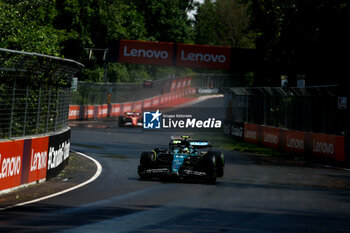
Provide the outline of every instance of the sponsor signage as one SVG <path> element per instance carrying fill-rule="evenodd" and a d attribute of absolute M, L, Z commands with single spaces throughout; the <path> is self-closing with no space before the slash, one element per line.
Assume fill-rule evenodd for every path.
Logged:
<path fill-rule="evenodd" d="M 113 104 L 111 110 L 111 116 L 118 116 L 120 115 L 121 105 L 122 104 Z"/>
<path fill-rule="evenodd" d="M 108 105 L 101 105 L 99 106 L 98 107 L 98 117 L 100 118 L 107 117 L 108 113 Z"/>
<path fill-rule="evenodd" d="M 174 129 L 174 130 L 178 129 L 182 130 L 187 129 L 220 129 L 222 125 L 222 121 L 214 118 L 201 119 L 195 116 L 188 114 L 164 114 L 158 110 L 157 111 L 149 112 L 144 112 L 143 119 L 143 129 L 161 129 L 170 130 Z"/>
<path fill-rule="evenodd" d="M 123 106 L 123 111 L 124 113 L 129 112 L 133 111 L 132 110 L 132 103 L 130 102 L 126 103 L 124 103 Z"/>
<path fill-rule="evenodd" d="M 174 45 L 173 43 L 151 42 L 140 41 L 124 40 L 120 40 L 119 55 L 119 62 L 126 63 L 142 64 L 155 65 L 160 65 L 173 66 L 173 57 Z"/>
<path fill-rule="evenodd" d="M 221 69 L 229 70 L 232 63 L 240 67 L 242 66 L 242 60 L 246 63 L 251 63 L 251 60 L 245 59 L 252 52 L 249 50 L 239 50 L 228 47 L 217 46 L 199 45 L 179 44 L 175 43 L 155 42 L 128 40 L 119 40 L 119 42 L 109 48 L 109 56 L 108 60 L 112 62 L 116 62 L 138 64 L 172 66 L 196 68 Z M 232 58 L 232 53 L 236 54 L 237 56 Z"/>
<path fill-rule="evenodd" d="M 69 156 L 70 142 L 70 129 L 60 134 L 36 138 L 17 140 L 5 142 L 0 142 L 0 194 L 2 191 L 6 192 L 12 188 L 19 187 L 22 185 L 39 181 L 43 181 L 48 178 L 57 175 L 63 168 L 63 164 Z"/>
<path fill-rule="evenodd" d="M 36 138 L 31 140 L 30 161 L 29 171 L 28 182 L 29 183 L 36 181 L 42 180 L 46 178 L 47 167 L 48 151 L 49 137 L 43 137 L 41 138 Z"/>
<path fill-rule="evenodd" d="M 4 142 L 0 143 L 0 190 L 8 189 L 20 185 L 21 183 L 22 166 L 23 160 L 23 140 Z"/>
<path fill-rule="evenodd" d="M 269 148 L 278 149 L 279 147 L 279 141 L 280 131 L 278 128 L 274 128 L 270 127 L 262 126 L 263 128 L 263 145 L 269 147 Z"/>
<path fill-rule="evenodd" d="M 338 161 L 345 161 L 345 146 L 344 137 L 342 136 L 338 136 L 322 134 L 313 134 L 312 137 L 312 154 L 315 155 L 325 157 L 333 158 L 337 160 Z"/>
<path fill-rule="evenodd" d="M 198 93 L 203 94 L 217 94 L 219 92 L 218 88 L 199 88 L 198 91 Z"/>
<path fill-rule="evenodd" d="M 259 126 L 257 125 L 246 123 L 245 122 L 244 129 L 244 141 L 252 143 L 257 144 L 258 142 Z"/>
<path fill-rule="evenodd" d="M 69 114 L 68 119 L 71 120 L 78 119 L 80 115 L 80 106 L 78 105 L 70 105 L 69 108 Z"/>
<path fill-rule="evenodd" d="M 232 136 L 240 138 L 243 138 L 244 134 L 244 123 L 240 122 L 233 122 L 231 126 L 231 130 L 230 132 Z"/>
<path fill-rule="evenodd" d="M 284 150 L 288 152 L 301 153 L 305 153 L 306 143 L 306 137 L 305 132 L 283 130 L 282 133 L 283 140 L 283 144 L 282 146 Z"/>
<path fill-rule="evenodd" d="M 181 67 L 203 68 L 218 69 L 230 69 L 231 49 L 230 47 L 207 46 L 205 45 L 194 45 L 178 44 L 177 47 L 176 62 L 176 66 Z"/>
<path fill-rule="evenodd" d="M 89 119 L 94 118 L 95 110 L 95 106 L 91 105 L 85 105 L 84 108 L 84 117 L 85 119 Z"/>
<path fill-rule="evenodd" d="M 49 141 L 48 149 L 47 170 L 47 178 L 50 178 L 55 176 L 63 167 L 69 156 L 70 144 L 70 135 L 71 131 L 69 130 L 59 135 L 50 136 Z"/>
<path fill-rule="evenodd" d="M 307 133 L 305 132 L 288 130 L 252 124 L 246 123 L 244 125 L 244 141 L 257 144 L 257 143 L 273 149 L 278 149 L 280 148 L 287 152 L 311 154 L 317 156 L 330 158 L 334 160 L 342 162 L 346 162 L 345 143 L 345 136 L 339 136 L 323 134 Z"/>

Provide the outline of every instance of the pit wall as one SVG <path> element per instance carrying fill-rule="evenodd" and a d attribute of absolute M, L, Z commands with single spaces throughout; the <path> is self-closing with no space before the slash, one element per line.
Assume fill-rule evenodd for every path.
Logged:
<path fill-rule="evenodd" d="M 21 187 L 45 181 L 47 179 L 53 177 L 61 171 L 68 162 L 71 130 L 68 127 L 67 129 L 49 136 L 35 137 L 27 139 L 19 139 L 0 142 L 0 194 L 8 192 Z"/>
<path fill-rule="evenodd" d="M 116 103 L 100 105 L 70 105 L 69 110 L 69 120 L 83 120 L 96 119 L 110 117 L 116 117 L 121 115 L 125 112 L 135 111 L 140 112 L 144 110 L 148 111 L 150 110 L 154 110 L 163 106 L 168 106 L 174 103 L 179 103 L 183 99 L 190 95 L 196 94 L 196 88 L 190 87 L 191 83 L 191 79 L 186 79 L 186 81 L 178 80 L 179 81 L 173 80 L 171 86 L 170 93 L 164 94 L 149 98 L 132 102 Z"/>
<path fill-rule="evenodd" d="M 330 135 L 307 132 L 297 131 L 266 126 L 247 123 L 244 123 L 244 131 L 243 138 L 245 142 L 257 144 L 273 149 L 300 154 L 306 154 L 329 159 L 339 162 L 348 162 L 346 156 L 347 152 L 346 138 L 343 136 Z"/>

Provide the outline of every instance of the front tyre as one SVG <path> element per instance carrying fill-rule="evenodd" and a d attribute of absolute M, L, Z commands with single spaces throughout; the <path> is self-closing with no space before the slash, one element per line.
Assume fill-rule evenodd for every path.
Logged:
<path fill-rule="evenodd" d="M 148 168 L 152 167 L 156 162 L 156 156 L 155 152 L 142 152 L 141 154 L 140 161 L 140 165 Z"/>
<path fill-rule="evenodd" d="M 119 116 L 118 119 L 118 125 L 119 127 L 123 127 L 125 123 L 125 117 L 123 116 Z"/>
<path fill-rule="evenodd" d="M 152 174 L 148 173 L 147 174 L 147 169 L 149 169 L 155 166 L 156 164 L 156 154 L 153 152 L 142 152 L 140 158 L 140 164 L 138 167 L 138 174 L 141 180 L 145 179 L 149 179 L 152 178 Z"/>
<path fill-rule="evenodd" d="M 207 177 L 205 179 L 206 183 L 210 184 L 214 184 L 216 183 L 217 173 L 216 164 L 217 166 L 216 156 L 212 153 L 207 153 L 204 157 L 204 163 L 205 169 L 207 173 Z"/>

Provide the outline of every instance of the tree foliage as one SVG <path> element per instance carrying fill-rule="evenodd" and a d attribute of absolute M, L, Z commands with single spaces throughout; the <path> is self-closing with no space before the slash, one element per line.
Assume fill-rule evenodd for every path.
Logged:
<path fill-rule="evenodd" d="M 347 59 L 350 37 L 347 31 L 350 14 L 350 4 L 348 0 L 239 0 L 205 0 L 203 4 L 198 4 L 191 0 L 58 0 L 0 0 L 0 47 L 47 54 L 78 60 L 87 66 L 79 79 L 84 80 L 103 81 L 104 70 L 103 52 L 94 52 L 90 57 L 87 48 L 107 48 L 110 42 L 120 39 L 127 39 L 230 46 L 238 48 L 257 48 L 261 61 L 261 67 L 257 72 L 256 85 L 279 85 L 281 73 L 285 73 L 294 78 L 296 74 L 306 74 L 308 84 L 339 83 L 340 77 L 346 75 Z M 109 69 L 110 81 L 121 82 L 157 78 L 163 75 L 180 72 L 174 68 L 167 68 L 136 65 L 110 64 Z M 196 8 L 197 12 L 193 20 L 189 19 L 188 12 Z"/>
<path fill-rule="evenodd" d="M 265 73 L 275 73 L 275 77 L 269 81 L 278 85 L 280 73 L 286 73 L 293 80 L 296 74 L 306 74 L 306 82 L 311 85 L 320 84 L 335 84 L 343 82 L 341 76 L 345 75 L 345 59 L 349 46 L 349 34 L 346 30 L 350 21 L 350 3 L 346 0 L 288 0 L 284 1 L 270 0 L 252 0 L 252 9 L 255 17 L 254 28 L 258 31 L 260 36 L 257 41 L 258 50 L 260 50 L 264 60 Z"/>
<path fill-rule="evenodd" d="M 250 30 L 251 16 L 249 9 L 249 4 L 243 2 L 239 0 L 218 0 L 214 1 L 206 0 L 203 4 L 199 6 L 195 18 L 195 27 L 196 43 L 205 44 L 231 46 L 237 48 L 251 48 L 255 47 L 254 40 L 254 32 Z"/>

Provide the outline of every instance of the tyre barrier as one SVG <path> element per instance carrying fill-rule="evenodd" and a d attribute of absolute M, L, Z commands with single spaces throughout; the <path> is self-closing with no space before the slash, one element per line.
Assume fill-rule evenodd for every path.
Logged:
<path fill-rule="evenodd" d="M 22 139 L 0 141 L 0 194 L 9 192 L 16 189 L 32 184 L 42 182 L 55 176 L 63 169 L 68 162 L 69 155 L 71 130 L 69 128 L 49 136 L 45 136 Z"/>

